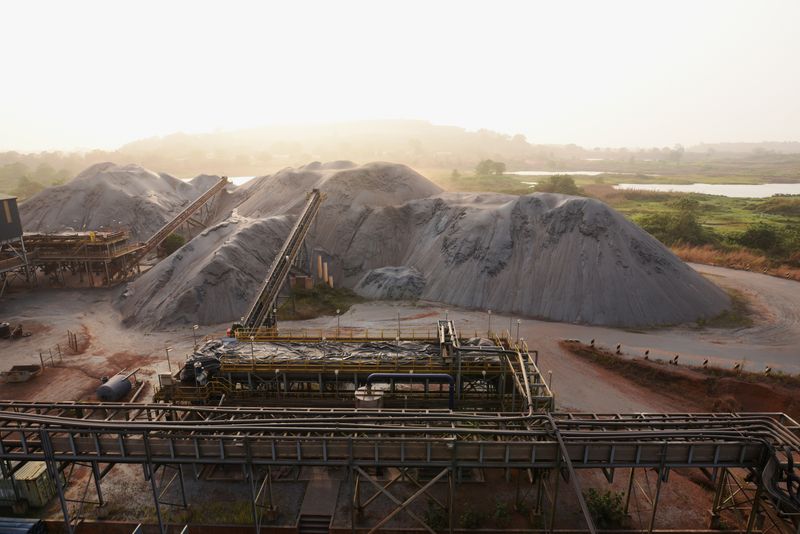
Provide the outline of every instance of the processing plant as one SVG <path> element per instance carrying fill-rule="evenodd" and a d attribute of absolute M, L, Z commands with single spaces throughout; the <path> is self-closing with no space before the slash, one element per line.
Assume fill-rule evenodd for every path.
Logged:
<path fill-rule="evenodd" d="M 417 532 L 458 531 L 456 515 L 475 483 L 486 493 L 512 486 L 514 509 L 528 511 L 528 531 L 599 532 L 583 488 L 587 473 L 599 474 L 610 485 L 621 482 L 625 486 L 624 509 L 627 514 L 634 495 L 649 503 L 641 532 L 669 531 L 671 525 L 659 519 L 659 503 L 672 471 L 693 470 L 713 488 L 713 502 L 706 521 L 709 528 L 717 528 L 734 513 L 746 532 L 797 532 L 800 527 L 800 480 L 794 467 L 800 459 L 800 424 L 778 413 L 599 414 L 558 412 L 550 384 L 538 367 L 538 352 L 509 331 L 459 332 L 457 323 L 444 317 L 425 328 L 406 329 L 399 324 L 376 330 L 348 327 L 320 330 L 279 328 L 276 305 L 289 274 L 304 271 L 303 243 L 324 196 L 313 190 L 246 317 L 231 326 L 225 336 L 200 343 L 176 371 L 161 375 L 152 403 L 0 402 L 0 467 L 7 478 L 30 462 L 43 462 L 58 494 L 65 532 L 81 532 L 73 500 L 67 496 L 68 474 L 79 468 L 88 474 L 81 503 L 105 503 L 102 480 L 120 464 L 139 465 L 150 489 L 159 532 L 171 531 L 164 510 L 191 506 L 187 484 L 201 480 L 210 467 L 241 472 L 254 532 L 373 532 L 387 529 Z M 329 492 L 307 493 L 299 512 L 288 514 L 280 527 L 282 471 L 297 472 L 313 468 L 317 481 L 324 479 Z M 654 472 L 654 487 L 644 488 L 637 480 Z M 412 526 L 394 523 L 403 516 Z M 204 532 L 208 525 L 186 527 Z"/>

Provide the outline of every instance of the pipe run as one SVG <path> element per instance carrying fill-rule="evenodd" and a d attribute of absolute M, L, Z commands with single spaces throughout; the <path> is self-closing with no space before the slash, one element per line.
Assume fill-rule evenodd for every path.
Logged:
<path fill-rule="evenodd" d="M 368 376 L 366 382 L 367 388 L 369 391 L 373 382 L 378 380 L 405 379 L 410 381 L 421 380 L 428 380 L 440 382 L 447 382 L 449 385 L 449 391 L 448 408 L 454 411 L 454 400 L 455 380 L 451 375 L 443 373 L 373 373 Z"/>

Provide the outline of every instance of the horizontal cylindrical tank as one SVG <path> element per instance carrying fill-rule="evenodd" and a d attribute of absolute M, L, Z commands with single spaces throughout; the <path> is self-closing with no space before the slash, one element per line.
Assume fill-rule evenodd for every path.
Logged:
<path fill-rule="evenodd" d="M 128 377 L 121 374 L 119 374 L 114 376 L 97 388 L 96 393 L 99 400 L 104 401 L 119 401 L 131 391 L 132 385 Z"/>

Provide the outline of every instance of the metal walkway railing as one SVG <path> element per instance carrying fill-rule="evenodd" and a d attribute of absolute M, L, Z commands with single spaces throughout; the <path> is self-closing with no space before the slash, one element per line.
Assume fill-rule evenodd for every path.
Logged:
<path fill-rule="evenodd" d="M 228 183 L 227 177 L 223 176 L 220 180 L 183 210 L 183 211 L 165 225 L 149 239 L 145 242 L 141 249 L 136 253 L 134 264 L 141 259 L 160 244 L 182 224 L 186 222 L 192 215 L 210 200 L 215 195 L 221 191 Z"/>

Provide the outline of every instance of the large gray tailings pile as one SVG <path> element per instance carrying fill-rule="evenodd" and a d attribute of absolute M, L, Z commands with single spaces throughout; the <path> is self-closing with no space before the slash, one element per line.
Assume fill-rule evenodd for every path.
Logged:
<path fill-rule="evenodd" d="M 234 216 L 206 230 L 129 285 L 119 302 L 126 324 L 135 324 L 161 328 L 195 323 L 208 324 L 237 320 L 243 315 L 261 287 L 269 266 L 289 232 L 292 223 L 287 216 L 279 216 L 255 220 Z"/>
<path fill-rule="evenodd" d="M 146 240 L 219 179 L 215 176 L 200 176 L 188 183 L 166 174 L 158 174 L 136 165 L 119 166 L 112 163 L 101 163 L 91 166 L 65 185 L 46 189 L 22 204 L 20 210 L 25 232 L 66 232 L 124 228 L 130 231 L 133 239 Z"/>
<path fill-rule="evenodd" d="M 714 316 L 731 306 L 728 295 L 694 271 L 651 236 L 600 201 L 584 198 L 538 193 L 520 197 L 496 194 L 447 193 L 408 202 L 401 206 L 340 208 L 335 219 L 323 219 L 331 212 L 323 212 L 313 243 L 333 253 L 333 275 L 346 287 L 358 287 L 367 273 L 389 266 L 404 266 L 418 270 L 427 282 L 419 297 L 471 308 L 490 309 L 559 321 L 619 326 L 639 326 L 681 323 Z"/>
<path fill-rule="evenodd" d="M 128 323 L 153 327 L 196 323 L 219 323 L 234 320 L 246 313 L 278 248 L 312 188 L 320 188 L 327 196 L 307 241 L 309 250 L 321 248 L 329 255 L 331 272 L 338 284 L 377 298 L 421 298 L 472 308 L 493 310 L 560 321 L 629 327 L 682 323 L 715 316 L 731 305 L 724 292 L 692 270 L 655 239 L 604 204 L 592 199 L 549 194 L 519 196 L 485 193 L 446 193 L 410 168 L 383 162 L 360 166 L 315 164 L 258 178 L 235 191 L 231 198 L 242 199 L 230 220 L 202 234 L 130 285 L 121 307 Z"/>

